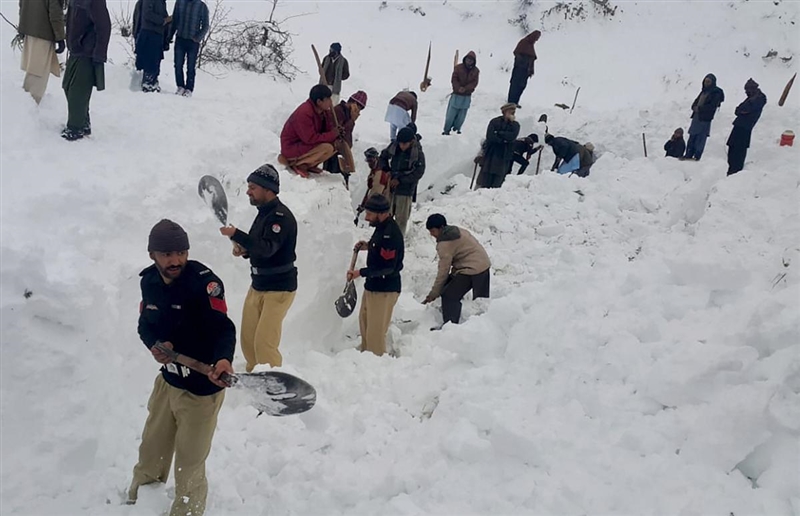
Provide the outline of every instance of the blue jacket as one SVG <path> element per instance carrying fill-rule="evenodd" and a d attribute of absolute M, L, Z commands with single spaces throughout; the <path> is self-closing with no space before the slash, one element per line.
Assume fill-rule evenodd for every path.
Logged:
<path fill-rule="evenodd" d="M 193 40 L 197 42 L 201 41 L 205 36 L 209 28 L 209 13 L 208 8 L 202 0 L 177 0 L 173 12 L 172 26 L 170 36 L 170 41 L 176 33 L 179 38 Z"/>

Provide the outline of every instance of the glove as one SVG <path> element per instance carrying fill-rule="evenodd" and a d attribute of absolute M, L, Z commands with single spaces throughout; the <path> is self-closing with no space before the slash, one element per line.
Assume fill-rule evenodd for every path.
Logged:
<path fill-rule="evenodd" d="M 60 54 L 64 52 L 65 48 L 65 42 L 64 40 L 60 40 L 56 42 L 56 47 L 55 52 L 56 54 Z"/>
<path fill-rule="evenodd" d="M 484 157 L 481 155 L 479 155 L 474 158 L 474 163 L 478 165 L 482 165 L 484 160 Z"/>

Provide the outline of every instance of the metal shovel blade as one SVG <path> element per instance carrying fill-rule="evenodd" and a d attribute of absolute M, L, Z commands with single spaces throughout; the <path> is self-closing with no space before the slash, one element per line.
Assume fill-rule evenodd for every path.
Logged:
<path fill-rule="evenodd" d="M 233 387 L 242 390 L 249 396 L 251 405 L 263 413 L 273 416 L 284 416 L 302 413 L 308 411 L 316 404 L 316 392 L 313 386 L 301 379 L 290 374 L 276 371 L 267 371 L 265 372 L 236 374 L 231 376 Z"/>
<path fill-rule="evenodd" d="M 355 285 L 353 281 L 348 281 L 342 294 L 335 302 L 335 307 L 337 312 L 340 317 L 345 318 L 351 315 L 353 312 L 357 303 L 357 294 Z"/>
<path fill-rule="evenodd" d="M 200 179 L 198 186 L 198 193 L 203 199 L 213 210 L 217 218 L 223 225 L 227 225 L 228 206 L 227 197 L 221 183 L 214 176 L 206 175 Z"/>

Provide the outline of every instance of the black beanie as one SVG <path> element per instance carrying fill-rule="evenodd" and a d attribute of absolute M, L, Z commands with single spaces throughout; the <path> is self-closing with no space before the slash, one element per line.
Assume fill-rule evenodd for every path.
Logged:
<path fill-rule="evenodd" d="M 185 251 L 190 248 L 187 234 L 181 226 L 171 220 L 163 219 L 150 230 L 148 245 L 148 252 L 170 252 Z"/>
<path fill-rule="evenodd" d="M 268 164 L 264 164 L 249 175 L 247 181 L 272 191 L 277 195 L 280 189 L 280 182 L 278 173 L 272 165 Z"/>
<path fill-rule="evenodd" d="M 386 213 L 390 210 L 390 206 L 388 201 L 383 195 L 379 194 L 372 194 L 368 199 L 364 205 L 365 211 L 370 211 L 376 213 Z"/>
<path fill-rule="evenodd" d="M 415 133 L 413 129 L 409 127 L 404 127 L 398 131 L 397 136 L 397 141 L 400 143 L 407 143 L 412 142 L 415 138 Z"/>
<path fill-rule="evenodd" d="M 426 222 L 426 229 L 442 228 L 446 226 L 447 224 L 446 218 L 441 214 L 436 213 L 429 216 Z"/>

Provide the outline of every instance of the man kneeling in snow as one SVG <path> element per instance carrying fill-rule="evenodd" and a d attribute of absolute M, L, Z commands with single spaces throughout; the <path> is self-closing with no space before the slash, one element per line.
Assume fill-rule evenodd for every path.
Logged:
<path fill-rule="evenodd" d="M 310 90 L 309 99 L 298 107 L 287 120 L 280 135 L 281 145 L 281 154 L 277 157 L 280 164 L 290 167 L 295 173 L 304 177 L 308 177 L 309 172 L 318 173 L 323 171 L 317 167 L 335 154 L 334 142 L 341 136 L 338 130 L 328 123 L 325 112 L 332 110 L 331 91 L 327 86 L 317 84 Z"/>
<path fill-rule="evenodd" d="M 141 339 L 162 367 L 148 402 L 148 415 L 139 449 L 139 459 L 134 469 L 127 504 L 135 504 L 140 486 L 156 482 L 165 483 L 169 475 L 170 466 L 175 455 L 175 496 L 169 516 L 202 516 L 205 510 L 208 485 L 205 473 L 205 462 L 210 450 L 219 412 L 224 399 L 226 384 L 219 379 L 222 372 L 234 374 L 231 364 L 235 347 L 235 327 L 228 317 L 222 281 L 209 269 L 199 262 L 188 260 L 189 241 L 186 232 L 175 222 L 164 219 L 152 228 L 149 238 L 148 250 L 154 263 L 140 273 L 142 294 L 138 331 Z M 175 363 L 156 344 L 213 365 L 213 371 L 205 375 Z"/>
<path fill-rule="evenodd" d="M 448 225 L 445 217 L 437 213 L 428 217 L 426 226 L 431 236 L 437 240 L 437 252 L 439 259 L 437 276 L 433 286 L 422 304 L 428 304 L 441 296 L 443 323 L 451 322 L 455 324 L 459 323 L 461 314 L 463 297 L 472 289 L 474 298 L 488 298 L 490 294 L 490 260 L 484 248 L 468 230 L 454 226 Z"/>
<path fill-rule="evenodd" d="M 548 134 L 545 138 L 545 143 L 551 146 L 555 155 L 555 160 L 551 170 L 556 171 L 560 174 L 568 174 L 573 173 L 581 177 L 587 177 L 594 160 L 593 155 L 593 148 L 588 147 L 591 144 L 582 145 L 576 142 L 563 137 L 558 137 Z"/>

